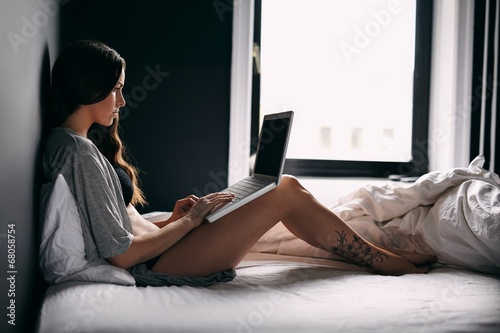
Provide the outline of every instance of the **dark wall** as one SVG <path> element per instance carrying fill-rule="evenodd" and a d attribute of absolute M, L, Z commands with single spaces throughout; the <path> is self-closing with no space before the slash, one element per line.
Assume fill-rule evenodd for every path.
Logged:
<path fill-rule="evenodd" d="M 117 50 L 127 60 L 126 81 L 124 91 L 128 105 L 122 110 L 121 123 L 123 130 L 122 137 L 143 173 L 141 177 L 150 206 L 141 211 L 160 210 L 170 210 L 177 199 L 190 194 L 216 190 L 213 183 L 222 184 L 227 182 L 229 131 L 229 105 L 232 23 L 232 12 L 227 10 L 222 14 L 213 4 L 213 0 L 179 1 L 105 1 L 99 0 L 83 1 L 73 0 L 61 8 L 61 46 L 79 39 L 95 39 L 103 41 Z M 214 183 L 213 174 L 219 175 Z"/>
<path fill-rule="evenodd" d="M 50 68 L 56 53 L 58 7 L 53 5 L 51 1 L 25 0 L 0 1 L 0 177 L 1 181 L 0 212 L 0 332 L 31 332 L 34 328 L 41 294 L 44 290 L 37 269 L 38 196 L 41 180 L 40 167 L 40 143 L 43 130 L 43 115 L 46 111 L 47 96 L 50 79 Z"/>

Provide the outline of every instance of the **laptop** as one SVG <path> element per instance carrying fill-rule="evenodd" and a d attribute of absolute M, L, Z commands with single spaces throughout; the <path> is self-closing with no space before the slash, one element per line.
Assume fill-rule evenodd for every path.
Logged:
<path fill-rule="evenodd" d="M 253 170 L 250 176 L 221 191 L 233 193 L 235 197 L 233 201 L 215 209 L 206 218 L 209 222 L 213 222 L 273 189 L 279 184 L 283 170 L 293 117 L 293 111 L 288 111 L 264 116 L 259 136 Z"/>

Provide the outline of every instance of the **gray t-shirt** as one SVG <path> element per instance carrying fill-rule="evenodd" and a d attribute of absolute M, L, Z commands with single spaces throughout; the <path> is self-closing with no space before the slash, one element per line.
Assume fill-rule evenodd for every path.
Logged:
<path fill-rule="evenodd" d="M 81 221 L 87 259 L 90 262 L 103 263 L 105 258 L 121 254 L 129 248 L 133 238 L 133 230 L 122 196 L 121 186 L 115 171 L 110 163 L 90 140 L 78 135 L 69 129 L 60 127 L 52 130 L 47 140 L 43 162 L 45 177 L 53 182 L 59 173 L 63 175 L 75 199 Z"/>

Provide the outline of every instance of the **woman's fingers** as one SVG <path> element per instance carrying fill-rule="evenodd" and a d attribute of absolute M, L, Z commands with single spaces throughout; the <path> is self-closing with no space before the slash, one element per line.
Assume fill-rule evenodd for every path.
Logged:
<path fill-rule="evenodd" d="M 234 194 L 225 192 L 218 192 L 214 193 L 211 193 L 205 196 L 200 198 L 199 200 L 204 200 L 206 204 L 211 204 L 215 202 L 219 202 L 230 201 L 234 198 Z"/>
<path fill-rule="evenodd" d="M 194 218 L 203 220 L 207 214 L 211 212 L 212 210 L 220 205 L 227 203 L 233 200 L 235 194 L 219 192 L 217 193 L 212 193 L 198 199 L 195 204 L 191 208 L 190 213 L 192 216 Z"/>
<path fill-rule="evenodd" d="M 226 192 L 214 192 L 216 193 L 211 193 L 203 197 L 203 198 L 212 199 L 225 198 L 230 197 L 234 197 L 234 194 Z"/>
<path fill-rule="evenodd" d="M 194 195 L 191 195 L 187 197 L 182 199 L 178 200 L 179 203 L 184 204 L 189 203 L 193 204 L 197 202 L 200 199 Z"/>
<path fill-rule="evenodd" d="M 177 201 L 174 208 L 174 212 L 176 210 L 180 213 L 182 214 L 188 212 L 195 203 L 197 202 L 198 198 L 194 196 L 191 196 L 178 200 Z"/>
<path fill-rule="evenodd" d="M 198 197 L 194 195 L 189 195 L 186 199 L 194 200 L 195 202 L 199 200 L 199 197 Z"/>
<path fill-rule="evenodd" d="M 210 207 L 210 211 L 218 205 L 222 203 L 226 203 L 230 201 L 234 198 L 234 195 L 230 193 L 212 193 L 208 195 L 201 198 L 198 202 L 203 201 L 203 203 L 206 207 Z"/>

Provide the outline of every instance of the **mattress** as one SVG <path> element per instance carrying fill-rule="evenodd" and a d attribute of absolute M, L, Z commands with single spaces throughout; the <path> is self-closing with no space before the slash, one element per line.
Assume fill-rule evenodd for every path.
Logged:
<path fill-rule="evenodd" d="M 141 287 L 100 282 L 111 282 L 109 270 L 86 266 L 82 240 L 79 260 L 86 269 L 86 274 L 66 274 L 49 287 L 44 298 L 37 327 L 37 333 L 80 332 L 135 332 L 246 332 L 316 332 L 500 332 L 500 177 L 481 168 L 485 159 L 477 158 L 468 167 L 426 174 L 410 185 L 391 184 L 380 186 L 368 185 L 342 197 L 331 208 L 354 229 L 370 241 L 381 246 L 436 255 L 438 261 L 429 274 L 409 274 L 397 277 L 374 275 L 361 268 L 341 261 L 332 254 L 312 247 L 293 235 L 280 222 L 263 235 L 236 269 L 238 275 L 233 281 L 206 287 Z M 60 238 L 63 242 L 51 242 L 48 250 L 68 244 L 68 237 L 63 233 Z M 67 231 L 68 219 L 55 219 L 61 223 L 62 231 Z M 76 242 L 69 242 L 69 253 L 74 250 Z M 159 218 L 157 213 L 147 219 Z M 49 237 L 54 234 L 47 228 Z M 101 273 L 94 280 L 96 271 Z"/>
<path fill-rule="evenodd" d="M 500 332 L 500 277 L 447 267 L 435 267 L 428 275 L 410 274 L 397 277 L 374 275 L 354 266 L 339 262 L 315 260 L 280 255 L 249 254 L 237 268 L 237 278 L 231 282 L 217 284 L 207 288 L 199 287 L 141 287 L 89 282 L 70 281 L 50 286 L 46 293 L 39 319 L 38 333 L 77 332 L 259 332 L 466 332 Z"/>

